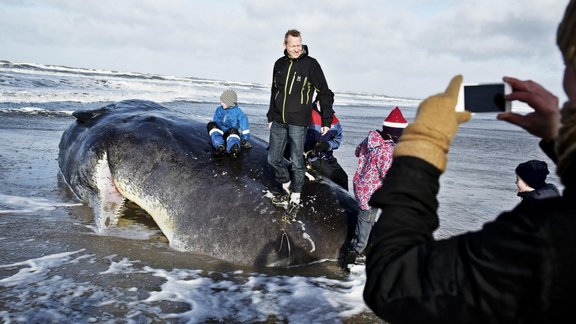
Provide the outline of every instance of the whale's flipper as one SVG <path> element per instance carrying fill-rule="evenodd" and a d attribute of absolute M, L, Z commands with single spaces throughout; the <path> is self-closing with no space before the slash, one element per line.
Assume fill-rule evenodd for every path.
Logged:
<path fill-rule="evenodd" d="M 108 111 L 108 107 L 104 107 L 99 109 L 93 110 L 79 110 L 72 113 L 73 117 L 75 117 L 78 122 L 80 123 L 84 123 L 95 117 L 96 117 Z"/>

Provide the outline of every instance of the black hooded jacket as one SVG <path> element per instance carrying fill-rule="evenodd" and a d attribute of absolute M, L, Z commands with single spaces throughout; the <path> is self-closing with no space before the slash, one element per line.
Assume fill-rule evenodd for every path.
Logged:
<path fill-rule="evenodd" d="M 313 58 L 309 56 L 307 46 L 303 45 L 302 53 L 297 59 L 291 59 L 285 49 L 284 56 L 275 61 L 273 72 L 273 79 L 269 109 L 267 115 L 268 122 L 274 121 L 285 124 L 289 124 L 303 127 L 309 125 L 311 120 L 311 105 L 315 91 L 322 107 L 322 126 L 330 127 L 332 121 L 334 96 L 332 92 L 329 88 L 322 70 L 318 62 Z"/>
<path fill-rule="evenodd" d="M 541 200 L 523 200 L 515 209 L 503 213 L 493 221 L 485 224 L 481 230 L 462 234 L 441 240 L 435 240 L 432 233 L 440 226 L 437 212 L 440 171 L 426 161 L 413 157 L 397 157 L 385 179 L 383 186 L 373 194 L 370 204 L 383 210 L 371 233 L 372 246 L 366 262 L 367 279 L 364 294 L 365 303 L 379 316 L 392 323 L 573 323 L 576 298 L 576 211 L 574 188 L 565 187 L 563 196 Z"/>

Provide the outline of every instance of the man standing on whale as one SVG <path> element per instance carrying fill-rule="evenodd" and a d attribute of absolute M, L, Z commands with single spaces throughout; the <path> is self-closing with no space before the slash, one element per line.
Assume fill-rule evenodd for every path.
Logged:
<path fill-rule="evenodd" d="M 284 40 L 284 56 L 278 59 L 274 65 L 270 104 L 267 116 L 270 132 L 268 162 L 274 170 L 276 179 L 282 184 L 283 192 L 271 200 L 276 205 L 288 205 L 287 214 L 294 219 L 300 206 L 300 198 L 305 177 L 304 144 L 307 128 L 310 123 L 311 115 L 311 104 L 315 91 L 322 107 L 322 126 L 321 131 L 323 136 L 329 130 L 333 116 L 332 106 L 335 96 L 329 88 L 322 70 L 317 60 L 309 56 L 307 46 L 302 44 L 301 33 L 297 30 L 293 29 L 286 32 Z M 290 157 L 292 173 L 292 178 L 284 161 L 284 150 L 288 143 L 290 148 Z"/>

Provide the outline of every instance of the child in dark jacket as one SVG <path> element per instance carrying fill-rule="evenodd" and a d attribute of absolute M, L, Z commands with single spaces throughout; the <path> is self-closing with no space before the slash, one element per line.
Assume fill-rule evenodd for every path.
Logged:
<path fill-rule="evenodd" d="M 311 123 L 307 131 L 304 148 L 310 167 L 327 177 L 348 191 L 348 177 L 346 173 L 337 161 L 333 154 L 334 150 L 339 149 L 342 139 L 342 128 L 336 115 L 334 113 L 329 130 L 323 135 L 321 131 L 322 125 L 322 119 L 320 102 L 316 99 L 312 105 L 312 114 Z"/>
<path fill-rule="evenodd" d="M 554 197 L 559 197 L 560 193 L 557 187 L 553 184 L 545 182 L 546 178 L 549 173 L 548 166 L 545 161 L 535 160 L 530 160 L 518 165 L 515 171 L 516 177 L 516 182 L 518 189 L 518 196 L 524 200 L 537 199 L 542 199 Z"/>

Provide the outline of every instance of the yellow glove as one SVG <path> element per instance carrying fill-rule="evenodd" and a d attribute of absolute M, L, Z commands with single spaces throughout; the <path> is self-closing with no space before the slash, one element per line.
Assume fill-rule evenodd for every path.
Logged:
<path fill-rule="evenodd" d="M 472 115 L 468 112 L 455 112 L 455 108 L 462 79 L 462 75 L 457 75 L 450 82 L 445 92 L 431 96 L 424 100 L 419 107 L 414 122 L 404 130 L 394 151 L 394 157 L 405 156 L 411 156 L 420 158 L 430 163 L 443 172 L 446 167 L 448 150 L 452 139 L 456 133 L 460 124 L 469 120 Z"/>

